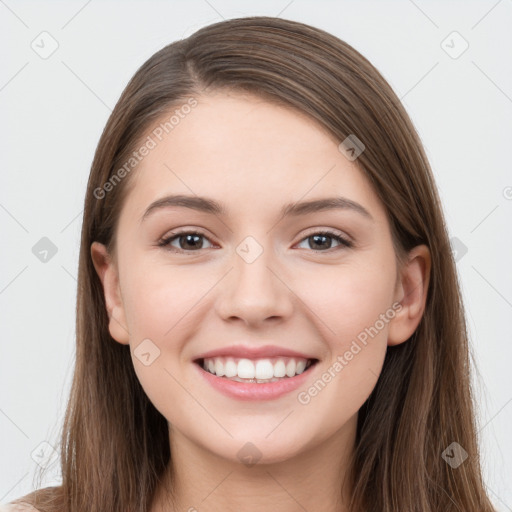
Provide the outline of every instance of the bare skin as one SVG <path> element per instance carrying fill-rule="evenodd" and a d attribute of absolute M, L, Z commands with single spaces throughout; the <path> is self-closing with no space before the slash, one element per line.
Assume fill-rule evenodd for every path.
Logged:
<path fill-rule="evenodd" d="M 388 346 L 406 342 L 418 326 L 424 310 L 430 270 L 430 255 L 426 245 L 414 248 L 405 267 L 397 275 L 395 254 L 384 208 L 363 173 L 337 149 L 339 142 L 309 117 L 248 94 L 219 92 L 197 97 L 199 103 L 142 161 L 133 172 L 134 182 L 121 211 L 116 240 L 117 254 L 109 255 L 103 245 L 94 242 L 90 250 L 97 272 L 103 282 L 112 338 L 131 347 L 134 369 L 148 397 L 169 423 L 175 504 L 168 501 L 169 472 L 159 486 L 151 511 L 257 511 L 294 512 L 299 510 L 345 512 L 351 489 L 342 483 L 349 470 L 349 458 L 353 452 L 358 411 L 376 385 Z M 272 400 L 244 402 L 221 394 L 199 376 L 194 359 L 202 352 L 241 343 L 254 346 L 271 344 L 309 354 L 319 360 L 301 389 Z M 351 209 L 334 209 L 281 217 L 281 207 L 295 202 L 342 196 L 362 205 L 372 218 Z M 141 221 L 148 207 L 155 201 L 172 194 L 208 197 L 224 205 L 225 214 L 206 213 L 179 206 L 155 208 Z M 147 367 L 133 352 L 145 338 L 161 351 Z M 259 450 L 257 465 L 246 466 L 239 452 L 250 441 Z M 367 327 L 384 324 L 355 355 L 353 342 Z M 248 251 L 258 255 L 250 264 L 237 251 L 245 237 L 252 237 Z M 307 390 L 330 369 L 331 379 L 314 397 Z M 311 238 L 327 229 L 354 243 L 349 248 L 333 238 Z M 165 248 L 157 243 L 180 231 L 200 233 L 200 238 L 175 237 Z M 353 356 L 334 372 L 332 363 L 352 349 Z M 376 324 L 383 313 L 388 321 Z M 302 403 L 298 398 L 298 391 L 304 392 Z"/>

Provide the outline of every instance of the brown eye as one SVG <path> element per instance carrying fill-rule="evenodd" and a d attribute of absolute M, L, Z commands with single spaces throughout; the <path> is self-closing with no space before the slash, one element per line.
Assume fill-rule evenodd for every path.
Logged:
<path fill-rule="evenodd" d="M 203 240 L 208 240 L 205 236 L 197 232 L 190 231 L 186 232 L 175 233 L 170 237 L 163 239 L 159 244 L 159 246 L 168 247 L 174 249 L 173 252 L 196 252 L 204 248 L 203 245 Z M 172 244 L 176 241 L 178 246 Z"/>
<path fill-rule="evenodd" d="M 339 246 L 346 247 L 351 247 L 354 245 L 349 241 L 339 235 L 335 233 L 329 232 L 317 232 L 319 233 L 314 233 L 305 238 L 300 242 L 307 241 L 310 248 L 318 252 L 326 252 L 326 250 L 332 249 L 331 245 L 333 240 L 338 242 Z"/>

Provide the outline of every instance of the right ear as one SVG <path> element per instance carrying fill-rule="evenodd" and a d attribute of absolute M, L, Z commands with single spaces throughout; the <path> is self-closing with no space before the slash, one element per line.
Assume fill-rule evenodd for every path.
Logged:
<path fill-rule="evenodd" d="M 112 259 L 105 246 L 98 242 L 91 243 L 91 256 L 94 266 L 103 286 L 106 306 L 109 319 L 109 331 L 112 337 L 121 344 L 129 345 L 129 334 L 126 325 L 126 320 L 125 311 L 120 291 L 119 278 L 117 267 Z"/>

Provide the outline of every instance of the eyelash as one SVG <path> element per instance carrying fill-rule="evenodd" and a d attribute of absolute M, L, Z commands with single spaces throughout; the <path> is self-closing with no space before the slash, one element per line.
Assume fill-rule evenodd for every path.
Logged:
<path fill-rule="evenodd" d="M 338 247 L 325 250 L 318 250 L 312 249 L 314 253 L 331 252 L 341 247 L 352 248 L 354 244 L 349 240 L 330 230 L 321 230 L 323 231 L 313 232 L 300 240 L 300 243 L 315 235 L 328 236 L 341 244 Z M 203 233 L 196 231 L 183 231 L 174 233 L 172 236 L 162 239 L 158 244 L 159 247 L 165 247 L 173 253 L 193 253 L 201 251 L 202 249 L 191 251 L 184 250 L 182 249 L 170 248 L 170 243 L 182 236 L 189 235 L 198 235 L 206 239 L 212 243 Z"/>

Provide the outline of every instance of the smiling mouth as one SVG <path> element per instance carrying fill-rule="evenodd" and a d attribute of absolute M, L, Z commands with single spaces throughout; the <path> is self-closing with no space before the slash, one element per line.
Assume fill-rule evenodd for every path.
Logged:
<path fill-rule="evenodd" d="M 308 371 L 318 363 L 319 359 L 309 359 L 289 357 L 277 357 L 254 360 L 242 358 L 224 357 L 215 357 L 206 359 L 202 358 L 194 361 L 201 369 L 219 378 L 236 382 L 262 384 L 275 382 L 292 379 L 297 376 Z"/>

